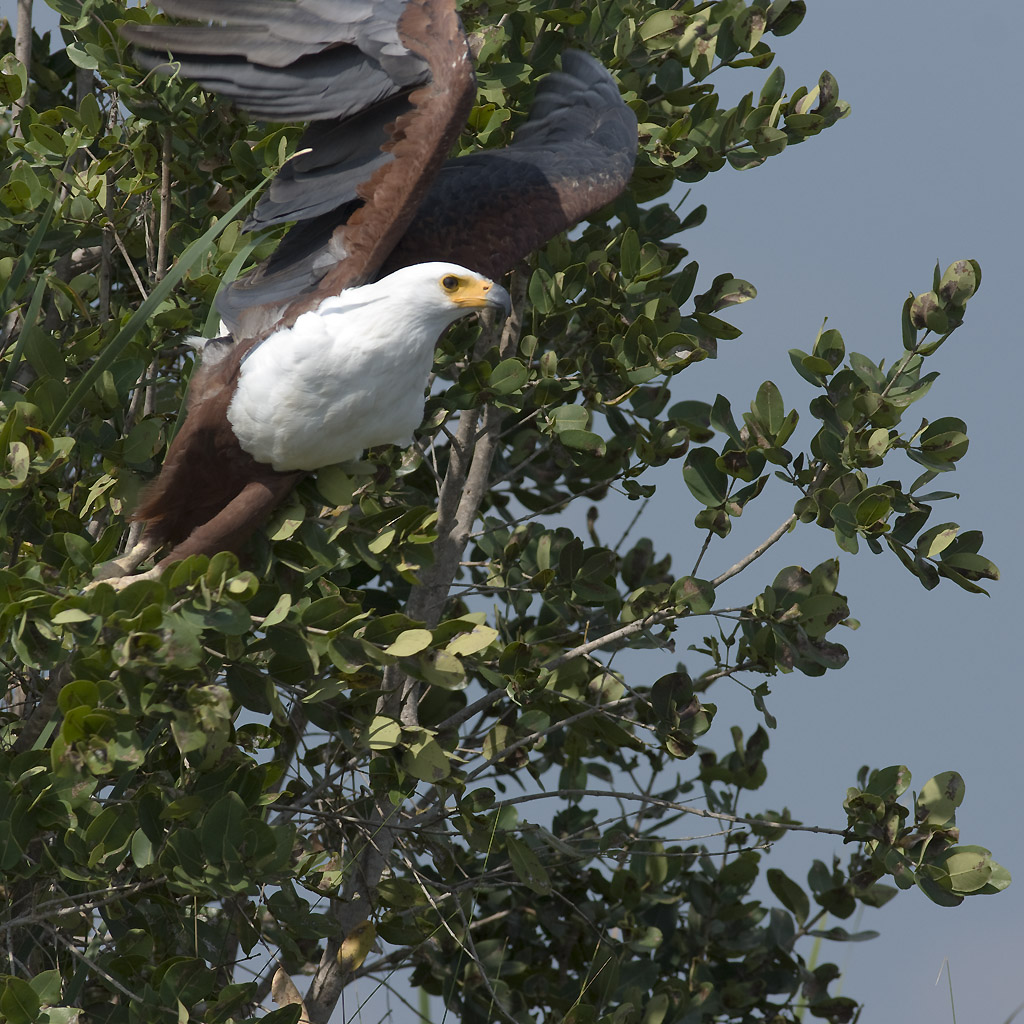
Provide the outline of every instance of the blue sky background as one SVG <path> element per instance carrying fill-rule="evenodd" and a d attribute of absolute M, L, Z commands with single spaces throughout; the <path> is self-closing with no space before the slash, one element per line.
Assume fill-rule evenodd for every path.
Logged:
<path fill-rule="evenodd" d="M 842 991 L 866 1003 L 861 1022 L 953 1021 L 943 963 L 950 964 L 958 1020 L 1002 1024 L 1024 1001 L 1024 971 L 1014 969 L 1024 949 L 1024 770 L 1018 735 L 1024 716 L 1018 634 L 1023 597 L 1019 506 L 1024 489 L 1013 467 L 1022 364 L 1020 317 L 1020 126 L 1014 115 L 1021 8 L 1001 1 L 856 4 L 810 0 L 808 17 L 796 33 L 774 41 L 791 90 L 830 69 L 854 112 L 837 126 L 749 172 L 722 171 L 695 185 L 688 203 L 709 205 L 707 222 L 684 237 L 706 284 L 725 270 L 756 284 L 759 298 L 726 314 L 745 334 L 721 347 L 719 360 L 693 366 L 678 380 L 676 396 L 711 399 L 720 391 L 742 412 L 763 380 L 774 380 L 788 403 L 804 412 L 814 391 L 789 367 L 788 348 L 810 349 L 823 318 L 842 332 L 848 349 L 890 359 L 900 351 L 899 315 L 906 293 L 927 290 L 935 260 L 978 259 L 984 271 L 983 287 L 969 305 L 965 324 L 930 363 L 943 374 L 913 416 L 959 415 L 968 425 L 972 448 L 956 473 L 939 481 L 963 496 L 934 515 L 985 531 L 985 552 L 1004 572 L 987 597 L 967 595 L 946 581 L 929 594 L 891 556 L 844 556 L 840 585 L 862 627 L 839 637 L 852 651 L 848 668 L 814 680 L 795 674 L 773 679 L 769 709 L 779 718 L 768 756 L 769 780 L 748 809 L 786 805 L 803 821 L 842 827 L 842 797 L 860 765 L 908 764 L 916 786 L 945 769 L 960 770 L 968 789 L 959 817 L 963 842 L 987 846 L 1018 880 L 1007 892 L 944 910 L 911 890 L 880 911 L 867 911 L 858 926 L 881 931 L 879 940 L 823 950 L 845 970 Z M 674 552 L 676 572 L 688 571 L 700 542 L 692 526 L 692 504 L 676 467 L 670 467 L 637 534 L 652 534 L 660 551 Z M 785 539 L 738 581 L 732 597 L 757 591 L 785 564 L 813 565 L 838 552 L 826 531 L 808 525 Z M 712 578 L 756 545 L 789 513 L 794 496 L 779 486 L 778 498 L 759 501 L 728 539 L 710 550 L 701 573 Z M 795 834 L 777 847 L 768 861 L 802 880 L 811 860 L 844 853 L 829 837 Z M 712 739 L 720 747 L 733 720 L 751 729 L 759 720 L 745 691 L 723 687 L 712 695 L 721 708 Z M 639 683 L 672 669 L 677 656 L 646 652 L 639 661 L 617 663 Z M 760 88 L 767 71 L 719 72 L 725 101 Z M 598 529 L 608 540 L 620 515 L 603 509 Z M 387 1011 L 376 999 L 358 1019 L 376 1021 Z M 36 23 L 45 30 L 56 17 L 38 2 Z M 678 650 L 701 637 L 679 631 Z M 1 0 L 0 13 L 14 17 L 14 0 Z M 392 1000 L 393 1020 L 412 1019 Z"/>
<path fill-rule="evenodd" d="M 845 969 L 844 992 L 866 1003 L 862 1022 L 909 1020 L 952 1021 L 947 980 L 935 981 L 945 960 L 950 964 L 958 1020 L 1003 1023 L 1024 1001 L 1024 972 L 1015 969 L 1024 950 L 1024 768 L 1019 733 L 1024 714 L 1018 634 L 1023 597 L 1019 507 L 1024 491 L 1014 458 L 1021 376 L 1020 129 L 1010 113 L 1016 101 L 1021 7 L 992 1 L 839 5 L 813 0 L 798 32 L 774 41 L 789 91 L 831 70 L 853 113 L 833 128 L 750 172 L 724 170 L 693 186 L 690 201 L 708 204 L 708 219 L 684 240 L 701 265 L 703 282 L 726 270 L 757 285 L 758 299 L 724 314 L 746 333 L 679 378 L 678 396 L 710 399 L 719 391 L 742 411 L 762 381 L 770 378 L 803 414 L 814 391 L 789 367 L 788 348 L 809 350 L 824 317 L 843 334 L 847 348 L 876 358 L 899 355 L 899 313 L 907 293 L 928 290 L 933 266 L 966 257 L 980 261 L 984 280 L 962 327 L 929 363 L 943 374 L 908 418 L 954 415 L 966 420 L 972 448 L 958 469 L 933 485 L 961 492 L 961 499 L 940 504 L 932 517 L 985 531 L 985 551 L 1003 570 L 989 597 L 968 595 L 946 581 L 929 593 L 891 556 L 843 556 L 840 586 L 862 628 L 836 637 L 852 651 L 847 668 L 814 680 L 795 674 L 774 679 L 769 707 L 779 720 L 767 758 L 770 779 L 757 797 L 761 807 L 785 804 L 803 821 L 841 826 L 841 802 L 860 765 L 907 764 L 917 786 L 942 770 L 957 769 L 966 781 L 967 797 L 958 817 L 963 842 L 987 846 L 1015 877 L 1015 884 L 997 897 L 973 897 L 955 909 L 938 908 L 915 890 L 862 917 L 861 926 L 882 932 L 874 941 L 823 950 Z M 689 499 L 679 480 L 659 489 L 660 509 L 644 524 L 664 548 L 681 551 L 677 572 L 692 564 L 690 513 L 669 519 Z M 825 531 L 810 525 L 789 536 L 752 569 L 751 586 L 788 563 L 811 565 L 838 552 Z M 700 575 L 714 576 L 763 539 L 791 508 L 792 497 L 780 494 L 779 515 L 743 523 L 718 551 L 711 551 Z M 801 878 L 814 857 L 827 861 L 840 844 L 819 836 L 795 835 L 777 847 L 769 861 Z M 730 103 L 759 86 L 766 72 L 722 72 L 720 87 Z M 755 722 L 747 696 L 736 688 L 734 709 L 726 691 L 715 691 L 721 722 Z M 695 639 L 678 636 L 680 650 Z"/>

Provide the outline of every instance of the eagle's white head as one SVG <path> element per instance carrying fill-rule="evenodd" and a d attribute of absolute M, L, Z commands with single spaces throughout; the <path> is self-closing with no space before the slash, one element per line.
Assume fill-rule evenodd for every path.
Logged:
<path fill-rule="evenodd" d="M 348 289 L 323 301 L 316 312 L 321 315 L 362 309 L 368 312 L 375 306 L 381 311 L 401 307 L 403 317 L 421 321 L 425 330 L 434 330 L 438 335 L 453 322 L 475 311 L 494 309 L 508 315 L 511 304 L 508 292 L 500 285 L 481 275 L 456 264 L 441 262 L 430 262 L 405 267 L 371 284 Z"/>

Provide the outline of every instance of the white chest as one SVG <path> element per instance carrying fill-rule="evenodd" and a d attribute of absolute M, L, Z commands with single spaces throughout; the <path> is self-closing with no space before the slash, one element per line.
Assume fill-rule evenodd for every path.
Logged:
<path fill-rule="evenodd" d="M 437 337 L 446 324 L 435 326 L 395 322 L 395 316 L 384 316 L 372 306 L 333 314 L 306 313 L 289 330 L 278 332 L 256 347 L 242 364 L 237 390 L 228 410 L 228 418 L 243 449 L 259 461 L 271 464 L 277 470 L 311 470 L 356 457 L 369 446 L 385 443 L 408 443 L 422 418 L 425 389 Z"/>

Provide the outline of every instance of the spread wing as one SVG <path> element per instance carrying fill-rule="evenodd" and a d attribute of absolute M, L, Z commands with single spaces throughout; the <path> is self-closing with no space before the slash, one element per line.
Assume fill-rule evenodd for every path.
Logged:
<path fill-rule="evenodd" d="M 632 176 L 637 150 L 637 117 L 622 100 L 614 79 L 600 63 L 581 51 L 566 51 L 562 56 L 562 71 L 549 74 L 539 85 L 529 117 L 507 149 L 482 151 L 446 162 L 413 221 L 383 266 L 381 274 L 427 259 L 451 260 L 497 279 L 555 235 L 593 214 L 621 194 Z"/>
<path fill-rule="evenodd" d="M 538 87 L 529 117 L 507 149 L 483 151 L 446 161 L 412 219 L 380 269 L 380 275 L 426 260 L 445 260 L 467 266 L 496 279 L 559 232 L 579 222 L 618 196 L 630 181 L 637 150 L 637 120 L 631 109 L 623 102 L 614 79 L 598 61 L 577 50 L 562 55 L 562 70 L 548 75 Z M 265 265 L 220 293 L 217 306 L 229 327 L 244 324 L 247 307 L 254 301 L 286 301 L 289 296 L 313 287 L 343 255 L 336 249 L 335 234 L 356 207 L 345 204 L 317 222 L 298 225 L 289 232 Z"/>
<path fill-rule="evenodd" d="M 464 124 L 473 101 L 475 83 L 465 36 L 451 0 L 258 0 L 161 0 L 161 8 L 175 16 L 216 19 L 216 24 L 124 26 L 121 33 L 136 45 L 137 61 L 147 68 L 174 68 L 261 119 L 312 121 L 298 148 L 311 150 L 287 162 L 245 226 L 251 229 L 287 221 L 310 222 L 341 206 L 350 214 L 334 225 L 331 240 L 333 259 L 320 269 L 314 287 L 285 294 L 249 296 L 247 318 L 233 318 L 242 338 L 288 323 L 326 296 L 373 278 L 407 227 Z"/>

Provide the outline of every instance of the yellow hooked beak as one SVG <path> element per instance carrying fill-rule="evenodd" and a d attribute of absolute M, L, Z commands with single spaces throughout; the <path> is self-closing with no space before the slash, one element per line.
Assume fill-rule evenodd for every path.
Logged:
<path fill-rule="evenodd" d="M 482 276 L 470 275 L 459 275 L 451 273 L 443 276 L 440 280 L 441 287 L 453 304 L 461 308 L 472 309 L 496 308 L 502 310 L 507 317 L 511 308 L 510 296 L 503 287 Z"/>

